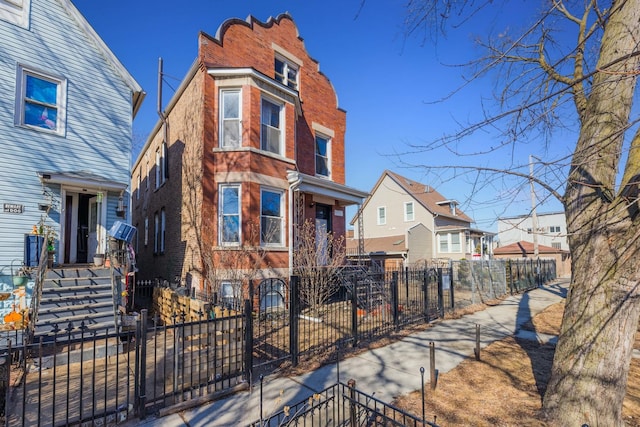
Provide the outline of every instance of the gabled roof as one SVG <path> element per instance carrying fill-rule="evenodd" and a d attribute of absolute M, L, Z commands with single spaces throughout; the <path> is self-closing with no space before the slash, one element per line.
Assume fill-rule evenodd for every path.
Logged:
<path fill-rule="evenodd" d="M 117 58 L 85 18 L 73 4 L 70 0 L 58 0 L 61 5 L 67 12 L 70 17 L 75 20 L 80 28 L 98 51 L 113 68 L 113 69 L 133 92 L 132 101 L 132 115 L 135 117 L 146 95 L 142 88 Z"/>
<path fill-rule="evenodd" d="M 440 216 L 471 223 L 475 221 L 455 206 L 455 215 L 452 214 L 448 203 L 442 203 L 452 201 L 451 199 L 446 198 L 436 191 L 433 187 L 411 180 L 389 170 L 385 170 L 370 193 L 374 194 L 387 176 L 399 185 L 406 193 L 410 195 L 427 210 L 435 216 Z M 363 209 L 370 199 L 369 197 L 363 205 Z M 357 216 L 352 221 L 353 224 L 357 218 Z"/>
<path fill-rule="evenodd" d="M 534 254 L 534 245 L 532 242 L 524 241 L 521 241 L 501 247 L 495 248 L 493 251 L 494 255 L 507 254 L 522 254 L 523 256 L 529 254 Z M 539 254 L 550 254 L 569 253 L 568 251 L 539 244 L 538 249 Z"/>

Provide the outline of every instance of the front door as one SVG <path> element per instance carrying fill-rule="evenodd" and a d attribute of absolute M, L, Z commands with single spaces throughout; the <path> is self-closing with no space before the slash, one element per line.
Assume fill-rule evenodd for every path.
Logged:
<path fill-rule="evenodd" d="M 89 199 L 88 220 L 88 244 L 87 246 L 88 250 L 87 256 L 88 260 L 91 260 L 97 251 L 98 247 L 98 228 L 99 208 L 98 197 L 92 197 Z"/>
<path fill-rule="evenodd" d="M 327 240 L 328 238 L 328 233 L 332 232 L 331 223 L 331 207 L 326 205 L 316 204 L 316 217 L 315 221 L 316 235 L 316 239 L 317 261 L 318 265 L 326 265 L 328 262 L 328 244 Z"/>

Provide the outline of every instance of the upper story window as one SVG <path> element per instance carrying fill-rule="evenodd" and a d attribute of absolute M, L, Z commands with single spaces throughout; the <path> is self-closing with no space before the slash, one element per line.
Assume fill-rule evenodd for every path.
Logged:
<path fill-rule="evenodd" d="M 137 177 L 137 181 L 136 196 L 136 200 L 139 200 L 140 195 L 141 181 L 141 171 L 139 171 Z"/>
<path fill-rule="evenodd" d="M 220 93 L 220 136 L 220 147 L 241 147 L 241 92 L 238 88 L 233 90 L 222 90 Z"/>
<path fill-rule="evenodd" d="M 160 244 L 160 238 L 159 240 L 160 234 L 159 235 L 160 228 L 160 224 L 159 215 L 157 211 L 154 215 L 154 246 L 153 253 L 156 254 L 158 253 Z"/>
<path fill-rule="evenodd" d="M 145 217 L 144 222 L 144 245 L 145 247 L 148 246 L 149 236 L 149 218 L 147 217 Z"/>
<path fill-rule="evenodd" d="M 404 205 L 404 220 L 408 222 L 409 221 L 414 221 L 414 206 L 413 202 L 405 202 Z"/>
<path fill-rule="evenodd" d="M 278 190 L 266 189 L 261 189 L 261 244 L 268 246 L 282 246 L 283 242 L 284 224 L 283 192 Z"/>
<path fill-rule="evenodd" d="M 283 106 L 263 98 L 262 100 L 261 117 L 261 149 L 267 151 L 277 154 L 282 154 L 282 136 L 283 122 L 282 117 Z"/>
<path fill-rule="evenodd" d="M 330 177 L 330 161 L 329 157 L 330 149 L 330 139 L 324 136 L 316 134 L 315 141 L 316 174 L 322 176 L 326 177 Z"/>
<path fill-rule="evenodd" d="M 220 186 L 219 217 L 219 239 L 221 245 L 239 245 L 241 236 L 241 230 L 240 226 L 241 222 L 240 195 L 240 185 L 236 184 L 224 184 Z"/>
<path fill-rule="evenodd" d="M 280 82 L 289 87 L 295 90 L 298 90 L 298 67 L 294 64 L 280 57 L 275 57 L 275 79 Z"/>
<path fill-rule="evenodd" d="M 553 233 L 560 233 L 561 231 L 561 230 L 560 226 L 550 226 L 549 229 L 550 232 Z"/>
<path fill-rule="evenodd" d="M 15 124 L 58 134 L 64 136 L 65 128 L 66 104 L 66 80 L 60 77 L 47 74 L 19 66 L 16 87 L 17 93 L 16 97 L 17 103 Z"/>
<path fill-rule="evenodd" d="M 161 166 L 163 162 L 162 161 L 162 155 L 161 148 L 156 149 L 155 164 L 155 189 L 157 189 L 161 186 L 162 182 L 162 175 Z"/>
<path fill-rule="evenodd" d="M 25 28 L 29 28 L 29 17 L 31 0 L 0 0 L 0 19 Z"/>
<path fill-rule="evenodd" d="M 377 212 L 377 224 L 380 225 L 385 225 L 386 223 L 386 207 L 382 206 L 383 207 L 378 207 Z"/>
<path fill-rule="evenodd" d="M 166 217 L 165 208 L 161 208 L 160 219 L 160 227 L 159 248 L 159 252 L 163 255 L 165 251 L 165 247 L 166 225 Z"/>

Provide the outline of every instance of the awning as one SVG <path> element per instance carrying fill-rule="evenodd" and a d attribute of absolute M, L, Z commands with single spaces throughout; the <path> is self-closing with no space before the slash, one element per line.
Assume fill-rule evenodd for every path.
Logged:
<path fill-rule="evenodd" d="M 46 183 L 72 186 L 77 187 L 87 187 L 92 189 L 121 192 L 127 189 L 129 183 L 118 182 L 87 171 L 67 171 L 63 172 L 59 171 L 55 172 L 51 171 L 38 171 L 37 174 L 41 182 Z"/>
<path fill-rule="evenodd" d="M 298 190 L 307 193 L 324 196 L 339 201 L 341 205 L 345 206 L 358 204 L 362 204 L 363 200 L 370 194 L 326 179 L 304 174 L 297 171 L 289 171 L 287 174 L 288 181 L 292 190 Z"/>

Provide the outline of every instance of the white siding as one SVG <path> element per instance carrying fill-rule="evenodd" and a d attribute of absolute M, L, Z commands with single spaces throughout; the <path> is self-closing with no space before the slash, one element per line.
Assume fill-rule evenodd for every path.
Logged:
<path fill-rule="evenodd" d="M 563 212 L 558 212 L 554 213 L 547 213 L 537 214 L 538 234 L 538 243 L 545 246 L 552 247 L 559 244 L 561 249 L 565 250 L 569 250 L 567 236 L 566 219 Z M 517 217 L 499 218 L 498 223 L 498 237 L 500 246 L 504 246 L 521 241 L 533 242 L 532 223 L 532 216 L 519 216 Z M 560 231 L 551 231 L 551 227 L 560 227 Z"/>

